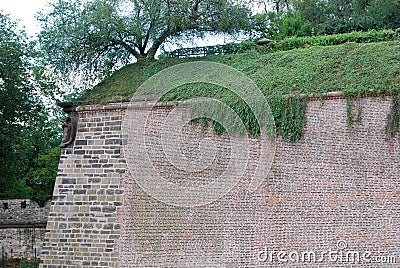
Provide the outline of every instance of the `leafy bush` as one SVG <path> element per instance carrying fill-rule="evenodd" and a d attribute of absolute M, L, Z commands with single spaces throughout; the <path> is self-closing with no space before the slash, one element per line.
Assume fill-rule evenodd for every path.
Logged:
<path fill-rule="evenodd" d="M 27 261 L 25 260 L 21 260 L 20 264 L 20 268 L 37 268 L 39 267 L 39 263 L 38 261 L 34 262 Z"/>
<path fill-rule="evenodd" d="M 381 31 L 371 30 L 367 32 L 354 32 L 343 34 L 327 35 L 323 36 L 307 37 L 290 37 L 278 42 L 271 43 L 265 47 L 261 47 L 260 51 L 264 52 L 285 51 L 293 49 L 301 48 L 305 48 L 313 46 L 330 46 L 343 44 L 348 42 L 363 43 L 370 43 L 377 42 L 390 41 L 399 39 L 399 34 L 394 31 L 390 30 L 383 30 Z"/>
<path fill-rule="evenodd" d="M 0 260 L 0 263 L 1 267 L 12 268 L 18 268 L 16 267 L 25 268 L 38 268 L 39 266 L 39 260 L 34 261 L 30 261 L 23 259 L 9 259 L 4 261 Z"/>
<path fill-rule="evenodd" d="M 285 37 L 304 36 L 311 36 L 312 32 L 312 27 L 310 23 L 299 15 L 295 13 L 289 12 L 282 12 L 278 13 L 272 12 L 267 13 L 254 15 L 252 19 L 254 34 L 257 36 L 264 36 L 264 37 L 277 40 L 287 38 Z"/>
<path fill-rule="evenodd" d="M 281 26 L 280 27 L 279 32 L 278 39 L 289 37 L 294 37 L 311 36 L 312 32 L 312 28 L 311 24 L 300 17 L 299 15 L 295 14 L 291 15 L 290 12 L 284 19 Z"/>
<path fill-rule="evenodd" d="M 34 200 L 38 202 L 39 205 L 43 205 L 46 200 L 52 195 L 55 181 L 57 174 L 59 161 L 61 152 L 60 148 L 56 147 L 51 149 L 46 152 L 41 154 L 33 161 L 31 169 L 28 173 L 26 179 L 26 185 L 30 187 L 32 191 L 31 195 Z"/>

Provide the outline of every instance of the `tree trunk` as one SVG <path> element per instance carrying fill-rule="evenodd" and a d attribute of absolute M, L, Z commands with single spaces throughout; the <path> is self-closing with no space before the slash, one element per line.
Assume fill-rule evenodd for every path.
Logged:
<path fill-rule="evenodd" d="M 169 37 L 171 33 L 169 29 L 167 29 L 156 39 L 155 39 L 153 44 L 147 53 L 147 58 L 152 59 L 154 59 L 157 51 L 163 42 Z M 179 33 L 179 28 L 178 31 Z"/>

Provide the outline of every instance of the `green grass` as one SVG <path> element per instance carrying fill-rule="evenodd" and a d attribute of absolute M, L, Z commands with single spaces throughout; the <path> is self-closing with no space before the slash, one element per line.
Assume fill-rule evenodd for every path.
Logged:
<path fill-rule="evenodd" d="M 262 54 L 253 50 L 241 54 L 185 59 L 162 59 L 152 62 L 147 62 L 139 64 L 130 64 L 117 71 L 113 75 L 82 95 L 81 100 L 90 103 L 101 103 L 129 101 L 139 86 L 147 79 L 162 69 L 184 62 L 197 60 L 212 61 L 226 64 L 248 75 L 259 87 L 266 96 L 277 94 L 286 94 L 294 92 L 303 93 L 322 93 L 334 91 L 343 91 L 347 94 L 392 92 L 400 88 L 400 41 L 385 42 L 364 44 L 356 43 L 348 43 L 335 46 L 313 47 L 280 52 Z M 184 98 L 193 95 L 193 89 L 189 87 L 179 89 L 179 94 L 175 94 L 175 98 Z"/>
<path fill-rule="evenodd" d="M 110 77 L 82 95 L 82 101 L 89 103 L 101 103 L 129 101 L 140 85 L 147 79 L 162 69 L 181 63 L 192 61 L 211 61 L 226 64 L 244 73 L 256 83 L 268 100 L 273 114 L 277 133 L 284 139 L 294 142 L 302 137 L 305 123 L 306 100 L 304 96 L 311 93 L 316 94 L 321 94 L 334 91 L 342 91 L 347 97 L 358 96 L 365 93 L 374 94 L 398 94 L 400 87 L 400 41 L 389 41 L 374 43 L 349 43 L 333 46 L 311 47 L 263 54 L 256 50 L 250 50 L 242 54 L 214 56 L 199 58 L 173 59 L 162 59 L 152 62 L 128 65 L 116 72 Z M 216 98 L 229 105 L 240 117 L 250 135 L 257 136 L 260 130 L 259 125 L 251 109 L 233 93 L 218 86 L 201 83 L 193 83 L 178 87 L 167 93 L 161 101 L 175 101 L 202 96 Z M 392 134 L 398 132 L 396 111 L 392 111 L 393 116 L 392 125 L 387 127 Z M 224 127 L 214 121 L 213 126 L 216 133 L 224 133 Z M 349 117 L 350 124 L 358 120 Z M 348 100 L 348 105 L 352 105 L 352 101 Z"/>

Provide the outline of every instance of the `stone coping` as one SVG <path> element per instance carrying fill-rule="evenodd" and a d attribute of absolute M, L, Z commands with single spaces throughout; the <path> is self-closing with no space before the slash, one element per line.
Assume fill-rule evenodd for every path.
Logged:
<path fill-rule="evenodd" d="M 23 223 L 17 224 L 19 223 L 13 224 L 0 224 L 0 229 L 17 229 L 37 228 L 46 228 L 47 226 L 47 222 L 42 222 L 44 223 Z"/>
<path fill-rule="evenodd" d="M 128 108 L 148 108 L 152 107 L 159 108 L 171 107 L 176 106 L 176 103 L 172 102 L 163 103 L 159 102 L 155 107 L 152 102 L 146 101 L 145 100 L 138 102 L 125 102 L 98 104 L 89 104 L 79 103 L 76 108 L 76 112 L 85 112 L 103 110 L 107 111 L 110 110 L 124 110 Z M 346 98 L 345 94 L 341 91 L 333 91 L 335 92 L 330 92 L 322 94 L 311 94 L 307 96 L 308 101 L 317 101 L 339 99 L 344 99 Z M 362 93 L 359 97 L 363 98 L 380 97 L 391 96 L 391 93 Z M 304 94 L 300 94 L 300 96 L 304 96 Z"/>

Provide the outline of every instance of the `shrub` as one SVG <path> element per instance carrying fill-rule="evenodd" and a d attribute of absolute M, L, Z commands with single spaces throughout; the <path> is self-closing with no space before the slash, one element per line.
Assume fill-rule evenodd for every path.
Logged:
<path fill-rule="evenodd" d="M 264 52 L 285 51 L 298 48 L 304 48 L 312 46 L 330 46 L 343 44 L 348 42 L 363 43 L 370 43 L 377 42 L 390 41 L 399 39 L 399 35 L 395 31 L 389 30 L 375 31 L 377 30 L 371 30 L 367 32 L 354 32 L 343 34 L 328 35 L 324 36 L 308 37 L 292 37 L 286 38 L 279 42 L 270 43 L 266 48 L 260 48 L 261 51 Z"/>

